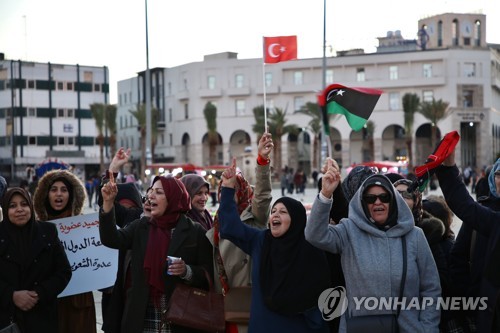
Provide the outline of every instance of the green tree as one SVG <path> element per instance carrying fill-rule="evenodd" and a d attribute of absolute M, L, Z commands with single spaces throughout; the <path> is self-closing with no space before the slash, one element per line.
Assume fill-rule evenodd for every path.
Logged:
<path fill-rule="evenodd" d="M 209 165 L 217 164 L 217 158 L 216 149 L 219 142 L 219 136 L 217 132 L 217 109 L 215 105 L 211 102 L 207 102 L 204 109 L 204 114 L 207 125 L 207 139 L 209 147 Z"/>
<path fill-rule="evenodd" d="M 407 93 L 403 96 L 402 100 L 404 116 L 405 141 L 407 148 L 407 153 L 409 161 L 408 166 L 408 170 L 413 170 L 413 154 L 412 147 L 413 133 L 414 117 L 415 113 L 419 110 L 420 104 L 420 99 L 418 95 L 413 93 Z"/>
<path fill-rule="evenodd" d="M 137 105 L 135 110 L 129 110 L 130 114 L 132 114 L 137 121 L 138 125 L 138 130 L 140 133 L 140 148 L 141 152 L 140 163 L 140 177 L 143 177 L 146 167 L 146 108 L 145 104 L 141 103 Z M 154 157 L 154 148 L 156 144 L 157 140 L 157 135 L 158 131 L 157 126 L 158 114 L 158 110 L 155 108 L 151 108 L 151 136 L 152 140 L 150 150 Z"/>
<path fill-rule="evenodd" d="M 104 133 L 106 114 L 105 109 L 106 111 L 106 106 L 101 103 L 94 103 L 90 105 L 91 114 L 95 121 L 97 131 L 97 135 L 96 139 L 99 145 L 100 170 L 99 174 L 101 174 L 105 171 L 104 164 L 104 148 L 105 140 Z"/>
<path fill-rule="evenodd" d="M 286 111 L 279 108 L 273 108 L 272 110 L 268 109 L 267 115 L 268 131 L 273 137 L 274 147 L 273 151 L 274 161 L 273 165 L 276 172 L 281 172 L 282 166 L 282 136 L 286 134 L 293 134 L 297 135 L 299 132 L 299 127 L 296 125 L 286 125 L 287 120 L 286 117 Z M 255 123 L 252 128 L 255 133 L 258 134 L 259 140 L 265 130 L 264 106 L 258 106 L 253 109 L 255 119 Z"/>
<path fill-rule="evenodd" d="M 422 102 L 420 106 L 419 112 L 427 119 L 431 121 L 431 138 L 430 143 L 432 148 L 434 148 L 436 144 L 436 132 L 437 123 L 446 116 L 446 112 L 448 108 L 449 103 L 442 101 L 441 99 L 436 101 L 433 97 L 432 102 Z"/>
<path fill-rule="evenodd" d="M 117 113 L 117 109 L 116 105 L 106 105 L 105 110 L 105 125 L 108 130 L 109 138 L 110 152 L 110 156 L 114 156 L 116 152 L 116 141 L 117 125 L 116 121 Z"/>

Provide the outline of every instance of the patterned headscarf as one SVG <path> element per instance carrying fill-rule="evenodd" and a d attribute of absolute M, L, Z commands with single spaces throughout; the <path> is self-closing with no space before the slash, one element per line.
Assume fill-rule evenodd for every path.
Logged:
<path fill-rule="evenodd" d="M 342 189 L 347 200 L 349 202 L 352 198 L 363 182 L 370 176 L 378 173 L 378 170 L 376 168 L 360 165 L 353 168 L 342 183 Z"/>
<path fill-rule="evenodd" d="M 415 225 L 419 226 L 422 220 L 423 209 L 422 206 L 422 194 L 418 188 L 418 187 L 411 193 L 414 203 L 412 210 L 412 213 L 414 217 Z M 411 180 L 405 179 L 400 179 L 393 183 L 394 187 L 396 187 L 401 184 L 407 185 L 409 189 L 410 188 L 411 188 L 413 183 Z"/>
<path fill-rule="evenodd" d="M 488 182 L 490 190 L 491 195 L 496 198 L 500 198 L 500 194 L 498 192 L 497 194 L 495 179 L 495 172 L 500 170 L 500 157 L 493 165 L 491 170 L 488 176 Z"/>

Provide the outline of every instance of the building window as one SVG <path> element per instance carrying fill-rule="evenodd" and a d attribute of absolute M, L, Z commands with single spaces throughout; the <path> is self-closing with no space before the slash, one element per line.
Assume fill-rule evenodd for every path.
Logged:
<path fill-rule="evenodd" d="M 73 109 L 67 109 L 67 117 L 70 118 L 74 118 L 74 116 L 75 110 Z"/>
<path fill-rule="evenodd" d="M 397 80 L 398 78 L 398 66 L 390 66 L 389 69 L 389 76 L 390 80 Z"/>
<path fill-rule="evenodd" d="M 210 74 L 207 78 L 207 83 L 208 89 L 210 89 L 212 90 L 216 88 L 216 80 L 215 76 L 211 75 Z"/>
<path fill-rule="evenodd" d="M 29 136 L 28 139 L 28 145 L 36 145 L 37 143 L 36 137 L 34 136 Z"/>
<path fill-rule="evenodd" d="M 84 71 L 83 76 L 84 83 L 85 82 L 93 82 L 93 72 L 89 71 Z"/>
<path fill-rule="evenodd" d="M 327 69 L 325 73 L 325 81 L 327 85 L 334 83 L 334 73 L 333 69 Z"/>
<path fill-rule="evenodd" d="M 33 80 L 28 80 L 28 88 L 31 89 L 35 89 L 35 81 Z"/>
<path fill-rule="evenodd" d="M 274 99 L 269 99 L 271 100 L 266 100 L 266 108 L 269 110 L 274 110 L 275 106 L 274 105 Z"/>
<path fill-rule="evenodd" d="M 243 115 L 245 114 L 245 100 L 237 100 L 235 101 L 236 113 L 235 111 L 236 116 Z"/>
<path fill-rule="evenodd" d="M 475 63 L 464 63 L 464 76 L 467 77 L 475 77 L 476 75 L 476 70 Z"/>
<path fill-rule="evenodd" d="M 73 82 L 67 82 L 66 85 L 66 90 L 72 91 L 73 89 Z"/>
<path fill-rule="evenodd" d="M 365 81 L 365 69 L 363 68 L 357 68 L 356 73 L 356 79 L 358 82 L 362 82 Z"/>
<path fill-rule="evenodd" d="M 422 101 L 425 102 L 432 102 L 434 98 L 434 95 L 432 90 L 424 90 L 422 96 Z"/>
<path fill-rule="evenodd" d="M 295 71 L 294 74 L 294 85 L 303 85 L 303 72 L 301 71 Z"/>
<path fill-rule="evenodd" d="M 185 119 L 189 119 L 189 112 L 188 103 L 185 103 L 184 106 L 184 113 Z"/>
<path fill-rule="evenodd" d="M 27 116 L 30 117 L 36 117 L 36 108 L 30 108 L 32 107 L 28 108 L 27 112 Z"/>
<path fill-rule="evenodd" d="M 183 82 L 184 90 L 188 90 L 188 83 L 187 79 L 184 79 Z"/>
<path fill-rule="evenodd" d="M 265 75 L 265 85 L 266 87 L 270 87 L 272 85 L 273 77 L 272 73 L 270 72 L 266 72 Z"/>
<path fill-rule="evenodd" d="M 57 84 L 57 90 L 64 90 L 64 82 L 58 81 Z"/>
<path fill-rule="evenodd" d="M 432 76 L 432 64 L 423 64 L 423 77 L 426 78 L 431 78 Z"/>
<path fill-rule="evenodd" d="M 393 93 L 389 93 L 389 109 L 392 110 L 399 110 L 400 108 L 400 96 L 398 92 L 391 92 Z"/>
<path fill-rule="evenodd" d="M 62 118 L 60 117 L 65 117 L 65 113 L 64 111 L 66 110 L 62 109 L 57 109 L 57 117 Z"/>
<path fill-rule="evenodd" d="M 238 88 L 243 88 L 244 84 L 244 78 L 243 74 L 237 74 L 235 77 L 235 87 Z"/>
<path fill-rule="evenodd" d="M 169 145 L 172 146 L 173 144 L 173 134 L 169 134 Z"/>
<path fill-rule="evenodd" d="M 74 138 L 72 137 L 57 137 L 57 141 L 58 145 L 74 145 Z"/>
<path fill-rule="evenodd" d="M 168 92 L 166 93 L 170 96 L 172 93 L 172 87 L 171 82 L 168 82 L 167 86 Z"/>
<path fill-rule="evenodd" d="M 473 107 L 473 91 L 471 90 L 463 90 L 463 96 L 462 94 L 463 100 L 463 106 L 464 108 L 468 108 Z"/>
<path fill-rule="evenodd" d="M 294 97 L 294 108 L 295 112 L 300 111 L 305 104 L 304 99 L 302 96 L 296 96 L 298 97 Z"/>
<path fill-rule="evenodd" d="M 172 122 L 172 108 L 169 108 L 168 110 L 169 118 L 169 122 Z"/>
<path fill-rule="evenodd" d="M 94 90 L 95 92 L 99 92 L 101 89 L 101 85 L 99 84 L 94 84 Z"/>

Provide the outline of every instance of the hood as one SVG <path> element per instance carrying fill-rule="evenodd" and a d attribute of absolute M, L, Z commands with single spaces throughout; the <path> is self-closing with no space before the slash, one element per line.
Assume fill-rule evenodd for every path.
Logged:
<path fill-rule="evenodd" d="M 442 240 L 445 233 L 445 227 L 442 221 L 434 216 L 429 215 L 423 218 L 420 225 L 428 242 L 430 246 L 437 244 Z"/>
<path fill-rule="evenodd" d="M 496 171 L 500 170 L 500 158 L 498 159 L 497 159 L 495 163 L 494 163 L 488 176 L 488 182 L 490 190 L 491 195 L 495 197 L 495 198 L 499 198 L 500 197 L 500 193 L 497 193 L 496 188 L 495 179 L 495 175 L 494 175 Z"/>
<path fill-rule="evenodd" d="M 190 198 L 193 198 L 203 186 L 206 186 L 209 191 L 210 189 L 210 185 L 202 176 L 195 174 L 189 174 L 184 176 L 180 179 L 181 181 L 185 186 L 185 187 L 189 194 Z"/>
<path fill-rule="evenodd" d="M 400 195 L 395 195 L 395 191 L 393 186 L 388 178 L 382 175 L 374 175 L 367 179 L 368 183 L 362 185 L 354 195 L 349 205 L 349 215 L 348 219 L 352 221 L 358 228 L 377 237 L 400 237 L 411 231 L 415 227 L 413 215 L 407 204 Z M 373 186 L 375 181 L 379 181 L 380 180 L 384 186 L 392 195 L 391 205 L 395 205 L 395 207 L 391 207 L 391 211 L 390 215 L 397 214 L 397 220 L 395 225 L 386 231 L 381 230 L 371 222 L 364 210 L 364 205 L 362 201 L 362 194 L 369 186 Z"/>
<path fill-rule="evenodd" d="M 39 181 L 33 199 L 35 212 L 38 219 L 42 221 L 47 221 L 49 218 L 45 204 L 48 197 L 49 190 L 56 179 L 63 178 L 72 186 L 72 195 L 69 196 L 73 198 L 73 201 L 70 205 L 71 209 L 71 216 L 80 215 L 83 209 L 86 197 L 85 187 L 79 178 L 68 170 L 53 170 L 46 173 Z"/>

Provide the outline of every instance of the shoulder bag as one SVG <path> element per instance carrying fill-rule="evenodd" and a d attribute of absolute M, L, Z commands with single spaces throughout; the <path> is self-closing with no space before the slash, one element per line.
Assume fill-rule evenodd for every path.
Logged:
<path fill-rule="evenodd" d="M 370 315 L 352 317 L 347 314 L 346 319 L 347 333 L 364 333 L 368 332 L 373 333 L 395 333 L 399 332 L 398 322 L 397 321 L 400 311 L 400 304 L 398 303 L 397 311 L 396 314 Z M 407 253 L 405 236 L 402 237 L 403 261 L 403 270 L 400 288 L 399 299 L 397 300 L 402 300 L 406 277 L 407 265 Z"/>
<path fill-rule="evenodd" d="M 17 324 L 11 320 L 11 323 L 6 327 L 2 329 L 0 329 L 0 333 L 21 333 L 21 332 Z"/>
<path fill-rule="evenodd" d="M 177 284 L 169 300 L 165 317 L 166 321 L 172 324 L 208 332 L 224 332 L 225 328 L 224 311 L 224 302 L 223 295 L 216 292 L 214 288 L 212 280 L 206 270 L 204 270 L 207 279 L 209 283 L 209 291 L 197 288 L 181 283 Z"/>

